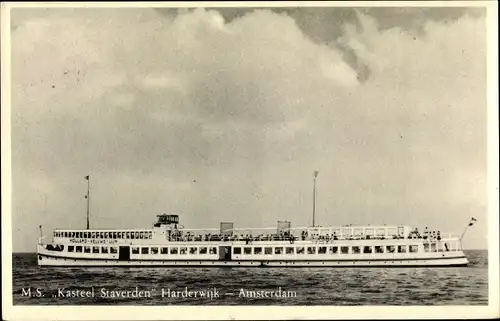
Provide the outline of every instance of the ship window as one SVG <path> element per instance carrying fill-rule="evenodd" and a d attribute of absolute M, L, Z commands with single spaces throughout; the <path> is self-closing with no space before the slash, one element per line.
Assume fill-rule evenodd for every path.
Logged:
<path fill-rule="evenodd" d="M 244 250 L 244 254 L 247 255 L 251 255 L 252 251 L 252 248 L 250 247 L 245 247 Z"/>
<path fill-rule="evenodd" d="M 327 247 L 319 247 L 318 250 L 318 254 L 326 254 L 327 252 Z"/>
<path fill-rule="evenodd" d="M 104 232 L 104 237 L 106 240 L 109 236 L 109 233 L 108 232 Z"/>
<path fill-rule="evenodd" d="M 283 248 L 281 247 L 275 247 L 275 252 L 273 253 L 278 254 L 283 254 Z"/>
<path fill-rule="evenodd" d="M 192 254 L 197 254 L 197 252 L 198 248 L 196 247 L 191 247 L 189 253 Z"/>
<path fill-rule="evenodd" d="M 172 247 L 174 248 L 170 248 L 170 254 L 178 254 L 178 248 L 176 247 Z"/>
<path fill-rule="evenodd" d="M 406 253 L 406 246 L 404 245 L 399 245 L 398 248 L 398 253 Z"/>
<path fill-rule="evenodd" d="M 116 254 L 117 252 L 117 247 L 110 247 L 110 253 L 112 254 Z"/>
<path fill-rule="evenodd" d="M 316 254 L 316 247 L 308 247 L 307 250 L 307 254 Z"/>
<path fill-rule="evenodd" d="M 383 246 L 375 246 L 375 253 L 384 253 Z"/>
<path fill-rule="evenodd" d="M 130 233 L 130 238 L 133 239 L 135 239 L 135 233 L 133 232 Z"/>
<path fill-rule="evenodd" d="M 141 254 L 148 254 L 149 252 L 149 248 L 147 247 L 142 247 L 141 250 Z"/>
<path fill-rule="evenodd" d="M 135 234 L 135 239 L 139 239 L 139 232 L 138 232 L 133 233 Z"/>
<path fill-rule="evenodd" d="M 359 254 L 360 252 L 360 247 L 358 246 L 353 246 L 352 249 L 352 253 L 355 254 Z"/>
<path fill-rule="evenodd" d="M 254 255 L 258 255 L 262 254 L 262 248 L 260 247 L 255 247 L 254 250 Z"/>
<path fill-rule="evenodd" d="M 108 247 L 101 247 L 101 253 L 106 254 L 108 253 Z"/>
<path fill-rule="evenodd" d="M 124 238 L 129 239 L 130 237 L 130 233 L 128 232 L 126 232 L 126 237 Z"/>
<path fill-rule="evenodd" d="M 187 248 L 185 247 L 181 247 L 179 251 L 181 255 L 182 254 L 187 254 Z"/>
<path fill-rule="evenodd" d="M 371 246 L 364 246 L 363 253 L 368 254 L 373 252 L 373 250 Z"/>
<path fill-rule="evenodd" d="M 74 252 L 74 246 L 68 246 L 68 252 Z"/>
<path fill-rule="evenodd" d="M 162 246 L 161 251 L 160 253 L 163 254 L 168 254 L 168 247 L 163 247 Z"/>
<path fill-rule="evenodd" d="M 57 233 L 55 232 L 53 232 L 53 236 L 56 237 L 57 237 Z"/>
<path fill-rule="evenodd" d="M 82 246 L 76 246 L 75 252 L 80 253 L 82 252 Z"/>
<path fill-rule="evenodd" d="M 215 247 L 210 247 L 210 254 L 217 254 L 217 248 Z"/>
<path fill-rule="evenodd" d="M 409 252 L 414 253 L 418 252 L 418 245 L 410 245 L 409 248 Z"/>
<path fill-rule="evenodd" d="M 91 248 L 89 246 L 85 246 L 84 249 L 84 253 L 90 253 L 91 252 Z"/>
<path fill-rule="evenodd" d="M 424 243 L 424 252 L 429 252 L 430 251 L 429 244 L 428 243 Z"/>
<path fill-rule="evenodd" d="M 387 253 L 395 253 L 395 246 L 391 246 L 393 245 L 389 246 L 386 246 L 386 249 Z"/>
<path fill-rule="evenodd" d="M 241 247 L 236 247 L 234 248 L 233 249 L 233 254 L 241 254 Z"/>
<path fill-rule="evenodd" d="M 264 250 L 264 254 L 267 255 L 272 255 L 272 247 L 265 247 Z"/>
<path fill-rule="evenodd" d="M 297 247 L 296 249 L 296 253 L 299 254 L 304 254 L 305 252 L 305 251 L 304 247 Z"/>
<path fill-rule="evenodd" d="M 341 249 L 341 254 L 348 254 L 349 252 L 349 247 L 347 246 L 342 246 Z"/>
<path fill-rule="evenodd" d="M 152 231 L 149 231 L 148 233 L 149 239 L 152 239 Z"/>
<path fill-rule="evenodd" d="M 294 247 L 286 247 L 286 254 L 294 254 Z"/>
<path fill-rule="evenodd" d="M 158 248 L 156 247 L 152 247 L 151 250 L 151 254 L 158 254 Z"/>
<path fill-rule="evenodd" d="M 99 247 L 95 246 L 94 248 L 93 246 L 93 253 L 99 253 Z"/>
<path fill-rule="evenodd" d="M 207 247 L 200 247 L 199 252 L 199 254 L 207 254 Z"/>
<path fill-rule="evenodd" d="M 338 247 L 336 246 L 330 246 L 329 249 L 329 254 L 337 254 L 338 252 Z"/>
<path fill-rule="evenodd" d="M 122 232 L 118 232 L 116 236 L 117 236 L 117 239 L 121 239 L 122 237 Z"/>
<path fill-rule="evenodd" d="M 104 232 L 100 232 L 100 238 L 103 239 L 104 237 Z"/>
<path fill-rule="evenodd" d="M 139 254 L 139 248 L 137 247 L 133 247 L 132 250 L 132 254 Z"/>
<path fill-rule="evenodd" d="M 143 232 L 139 232 L 139 239 L 144 239 L 144 233 Z"/>
<path fill-rule="evenodd" d="M 91 237 L 92 239 L 95 238 L 95 232 L 91 232 Z"/>
<path fill-rule="evenodd" d="M 113 239 L 117 239 L 117 232 L 112 232 L 112 237 Z"/>

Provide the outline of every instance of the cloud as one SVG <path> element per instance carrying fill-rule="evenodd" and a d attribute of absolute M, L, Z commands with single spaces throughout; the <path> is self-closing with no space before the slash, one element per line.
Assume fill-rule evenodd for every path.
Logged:
<path fill-rule="evenodd" d="M 471 212 L 485 213 L 486 102 L 485 97 L 485 16 L 460 14 L 444 23 L 442 18 L 420 21 L 424 33 L 412 33 L 409 26 L 388 26 L 374 13 L 345 11 L 333 28 L 326 22 L 340 14 L 326 10 L 320 15 L 315 11 L 276 12 L 260 9 L 228 17 L 220 10 L 197 10 L 159 15 L 156 10 L 136 9 L 118 10 L 92 9 L 33 11 L 29 14 L 18 8 L 16 27 L 12 34 L 13 65 L 13 133 L 14 225 L 27 233 L 15 233 L 15 249 L 28 249 L 34 241 L 23 235 L 36 235 L 36 226 L 83 226 L 85 212 L 80 199 L 84 192 L 83 176 L 90 172 L 93 186 L 93 223 L 97 226 L 141 226 L 159 212 L 181 212 L 185 226 L 216 226 L 220 220 L 234 220 L 237 226 L 273 225 L 276 220 L 291 219 L 295 226 L 309 224 L 311 171 L 319 169 L 317 220 L 323 224 L 419 224 L 425 221 L 457 231 L 468 221 Z M 320 32 L 321 26 L 335 31 L 335 36 Z M 474 197 L 459 199 L 469 191 L 475 191 Z M 459 181 L 469 182 L 466 187 L 456 188 Z M 450 223 L 450 212 L 456 220 Z"/>

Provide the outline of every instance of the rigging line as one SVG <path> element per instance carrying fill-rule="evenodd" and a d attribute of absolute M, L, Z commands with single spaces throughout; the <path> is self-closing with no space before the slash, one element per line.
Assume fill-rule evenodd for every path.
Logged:
<path fill-rule="evenodd" d="M 78 201 L 73 204 L 72 208 L 70 208 L 69 213 L 72 213 L 75 209 L 77 206 L 78 205 L 79 205 L 83 202 L 81 201 L 85 199 L 84 198 L 80 198 Z"/>

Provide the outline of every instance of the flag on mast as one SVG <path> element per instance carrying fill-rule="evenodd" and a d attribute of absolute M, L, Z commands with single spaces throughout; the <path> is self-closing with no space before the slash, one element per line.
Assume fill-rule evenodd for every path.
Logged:
<path fill-rule="evenodd" d="M 476 219 L 473 217 L 472 217 L 469 223 L 469 226 L 471 226 L 478 220 Z"/>
<path fill-rule="evenodd" d="M 88 175 L 84 177 L 86 178 L 84 179 L 89 180 L 89 175 Z"/>
<path fill-rule="evenodd" d="M 319 172 L 316 170 L 314 172 L 314 177 L 318 177 L 317 176 Z"/>

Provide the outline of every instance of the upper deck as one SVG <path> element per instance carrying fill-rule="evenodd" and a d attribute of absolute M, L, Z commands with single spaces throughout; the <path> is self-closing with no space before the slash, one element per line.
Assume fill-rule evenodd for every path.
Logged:
<path fill-rule="evenodd" d="M 406 225 L 392 226 L 354 226 L 350 225 L 322 227 L 323 226 L 292 228 L 289 221 L 278 221 L 278 226 L 269 228 L 234 228 L 233 223 L 222 222 L 220 229 L 185 229 L 179 224 L 178 215 L 158 215 L 159 219 L 151 229 L 93 229 L 89 230 L 57 229 L 53 232 L 54 241 L 62 242 L 69 241 L 73 243 L 92 241 L 89 243 L 97 243 L 120 240 L 132 243 L 145 243 L 149 241 L 170 242 L 203 242 L 226 241 L 244 241 L 248 242 L 269 241 L 310 241 L 353 240 L 414 239 L 434 239 L 438 240 L 445 239 L 456 239 L 457 237 L 450 233 L 446 234 L 426 229 L 422 233 L 417 229 Z"/>

